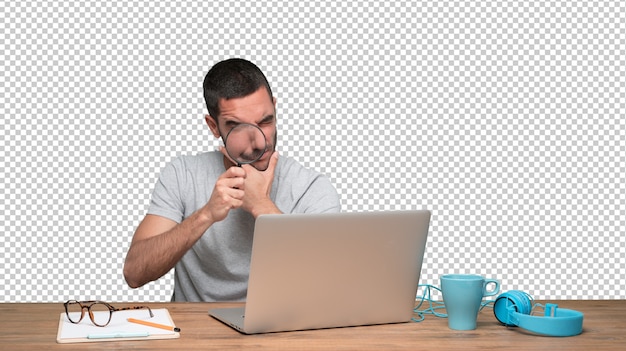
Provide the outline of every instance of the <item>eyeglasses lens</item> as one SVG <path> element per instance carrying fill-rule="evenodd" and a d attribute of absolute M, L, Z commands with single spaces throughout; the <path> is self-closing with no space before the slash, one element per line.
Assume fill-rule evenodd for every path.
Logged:
<path fill-rule="evenodd" d="M 80 321 L 81 317 L 81 305 L 76 302 L 70 302 L 66 305 L 67 307 L 67 315 L 69 319 L 72 323 L 77 323 Z"/>
<path fill-rule="evenodd" d="M 99 326 L 106 326 L 109 322 L 111 317 L 111 313 L 109 309 L 105 304 L 99 303 L 94 303 L 90 308 L 91 313 L 91 317 L 94 323 Z"/>

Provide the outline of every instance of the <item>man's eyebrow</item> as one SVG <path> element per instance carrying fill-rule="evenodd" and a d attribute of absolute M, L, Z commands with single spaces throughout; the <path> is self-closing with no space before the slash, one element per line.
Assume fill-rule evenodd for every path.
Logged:
<path fill-rule="evenodd" d="M 228 127 L 231 127 L 236 126 L 240 124 L 240 122 L 233 120 L 228 120 L 224 122 L 224 125 Z"/>
<path fill-rule="evenodd" d="M 273 121 L 275 119 L 275 115 L 271 114 L 266 116 L 258 123 L 260 124 Z"/>
<path fill-rule="evenodd" d="M 235 117 L 231 117 L 233 118 L 225 118 L 224 123 L 224 125 L 230 127 L 234 127 L 238 125 L 243 123 L 242 121 Z M 275 114 L 271 114 L 264 117 L 258 122 L 255 124 L 260 124 L 272 122 L 275 118 Z"/>

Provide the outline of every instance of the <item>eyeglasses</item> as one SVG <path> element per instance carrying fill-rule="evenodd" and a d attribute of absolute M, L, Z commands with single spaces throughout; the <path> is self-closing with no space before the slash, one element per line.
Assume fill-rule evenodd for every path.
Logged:
<path fill-rule="evenodd" d="M 105 302 L 101 301 L 84 301 L 68 300 L 64 305 L 67 317 L 70 322 L 76 324 L 82 320 L 85 314 L 85 309 L 86 309 L 93 324 L 100 327 L 105 327 L 110 323 L 113 312 L 118 311 L 140 309 L 147 309 L 151 317 L 155 317 L 150 308 L 146 306 L 139 306 L 123 308 L 116 308 Z"/>

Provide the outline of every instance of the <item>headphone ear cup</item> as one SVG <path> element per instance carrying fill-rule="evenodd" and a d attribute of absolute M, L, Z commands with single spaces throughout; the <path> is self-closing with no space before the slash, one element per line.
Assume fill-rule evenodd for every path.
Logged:
<path fill-rule="evenodd" d="M 494 303 L 493 309 L 496 319 L 501 323 L 507 326 L 518 326 L 513 322 L 512 313 L 516 312 L 521 314 L 528 315 L 531 313 L 532 307 L 532 302 L 530 297 L 527 293 L 517 290 L 513 290 L 502 294 L 500 294 Z"/>

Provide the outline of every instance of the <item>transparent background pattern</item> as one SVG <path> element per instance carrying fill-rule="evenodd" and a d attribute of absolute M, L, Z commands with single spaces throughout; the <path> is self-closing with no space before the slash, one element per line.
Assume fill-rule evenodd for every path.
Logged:
<path fill-rule="evenodd" d="M 128 289 L 122 277 L 123 261 L 133 232 L 146 211 L 153 186 L 162 167 L 174 157 L 213 149 L 217 146 L 203 120 L 202 77 L 215 62 L 230 57 L 245 57 L 257 63 L 267 74 L 278 100 L 280 152 L 329 175 L 341 194 L 344 211 L 430 209 L 434 213 L 420 282 L 438 285 L 439 276 L 446 273 L 476 273 L 502 280 L 503 290 L 521 289 L 541 299 L 626 299 L 626 11 L 624 2 L 617 1 L 454 1 L 191 2 L 114 1 L 110 2 L 4 1 L 0 9 L 0 236 L 0 302 L 56 302 L 72 298 L 117 301 L 169 301 L 173 289 L 172 273 L 139 289 Z"/>

